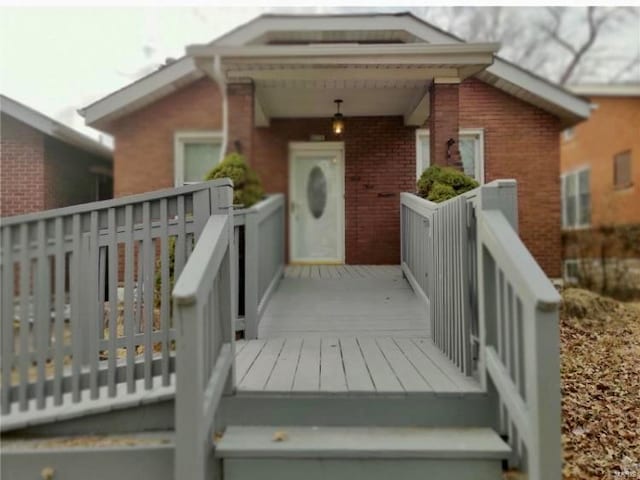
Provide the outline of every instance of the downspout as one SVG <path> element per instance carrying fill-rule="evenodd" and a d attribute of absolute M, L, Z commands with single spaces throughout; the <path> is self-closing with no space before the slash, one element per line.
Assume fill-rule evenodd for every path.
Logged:
<path fill-rule="evenodd" d="M 221 148 L 223 158 L 227 151 L 228 135 L 228 106 L 226 84 L 224 73 L 222 70 L 221 61 L 221 55 L 215 55 L 213 59 L 213 77 L 220 90 L 222 98 L 222 130 L 223 134 L 222 149 Z"/>

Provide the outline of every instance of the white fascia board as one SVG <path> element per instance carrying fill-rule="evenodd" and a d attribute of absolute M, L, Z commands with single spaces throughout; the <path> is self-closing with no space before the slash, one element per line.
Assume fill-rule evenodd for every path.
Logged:
<path fill-rule="evenodd" d="M 580 119 L 585 119 L 589 117 L 590 113 L 590 102 L 584 100 L 556 85 L 534 75 L 533 74 L 497 57 L 493 64 L 486 69 L 488 73 L 526 90 L 546 101 L 559 107 L 564 110 L 571 116 Z"/>
<path fill-rule="evenodd" d="M 586 96 L 609 96 L 614 97 L 618 96 L 623 97 L 629 97 L 640 96 L 640 84 L 585 84 L 583 85 L 573 85 L 568 87 L 568 90 L 577 95 Z"/>
<path fill-rule="evenodd" d="M 112 158 L 113 154 L 112 149 L 69 127 L 7 97 L 0 94 L 0 112 L 4 113 L 29 126 L 49 136 L 88 152 L 108 159 Z"/>
<path fill-rule="evenodd" d="M 170 89 L 174 82 L 190 77 L 197 78 L 205 76 L 197 67 L 192 57 L 183 57 L 183 58 L 127 86 L 80 110 L 79 113 L 84 116 L 87 125 L 92 125 L 108 117 L 116 114 L 122 109 L 126 107 L 130 108 L 139 102 L 144 102 L 145 98 L 159 90 Z"/>
<path fill-rule="evenodd" d="M 479 59 L 487 63 L 491 63 L 494 53 L 500 48 L 498 43 L 454 43 L 452 44 L 388 44 L 380 45 L 358 44 L 324 44 L 273 46 L 245 46 L 235 47 L 200 45 L 194 45 L 187 47 L 187 55 L 197 57 L 213 57 L 219 54 L 224 60 L 239 59 L 257 59 L 266 58 L 272 60 L 278 59 L 282 60 L 295 58 L 306 59 L 308 63 L 313 58 L 327 58 L 336 57 L 344 61 L 344 57 L 371 57 L 375 58 L 392 57 L 383 63 L 398 63 L 393 60 L 403 56 L 432 58 L 445 64 L 477 63 Z"/>
<path fill-rule="evenodd" d="M 456 38 L 436 29 L 412 15 L 406 14 L 371 14 L 367 15 L 339 15 L 317 16 L 265 16 L 259 17 L 221 37 L 213 41 L 208 45 L 233 46 L 245 45 L 255 39 L 271 31 L 296 31 L 335 30 L 349 31 L 358 30 L 404 30 L 428 43 L 457 43 L 461 41 Z"/>

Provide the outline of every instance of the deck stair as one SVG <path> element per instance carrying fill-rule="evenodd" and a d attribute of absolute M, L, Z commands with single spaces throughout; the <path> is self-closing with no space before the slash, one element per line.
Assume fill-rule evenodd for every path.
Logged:
<path fill-rule="evenodd" d="M 454 478 L 461 480 L 499 480 L 502 471 L 501 461 L 511 450 L 492 429 L 482 428 L 348 427 L 231 427 L 227 429 L 216 450 L 216 456 L 222 459 L 225 480 L 243 480 L 261 477 L 288 480 L 303 478 L 310 480 L 367 478 L 372 479 L 402 478 L 408 480 L 419 479 L 442 480 Z"/>

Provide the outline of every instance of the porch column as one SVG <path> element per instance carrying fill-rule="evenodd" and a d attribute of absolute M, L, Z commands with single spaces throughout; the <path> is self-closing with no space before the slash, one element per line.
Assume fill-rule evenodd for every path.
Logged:
<path fill-rule="evenodd" d="M 232 83 L 227 85 L 228 117 L 228 126 L 227 153 L 236 152 L 240 153 L 245 156 L 248 164 L 252 164 L 252 146 L 254 123 L 254 85 L 251 83 Z"/>
<path fill-rule="evenodd" d="M 458 147 L 459 137 L 459 79 L 441 79 L 435 78 L 430 88 L 430 114 L 428 122 L 430 133 L 430 165 L 450 166 L 462 170 L 462 164 Z"/>

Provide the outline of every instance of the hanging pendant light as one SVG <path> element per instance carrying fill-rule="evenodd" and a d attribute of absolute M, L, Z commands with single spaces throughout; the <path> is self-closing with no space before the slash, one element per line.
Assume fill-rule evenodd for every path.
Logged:
<path fill-rule="evenodd" d="M 340 111 L 340 104 L 344 101 L 340 99 L 337 99 L 333 101 L 336 102 L 337 110 L 333 117 L 332 127 L 334 135 L 341 135 L 344 130 L 344 118 Z"/>

